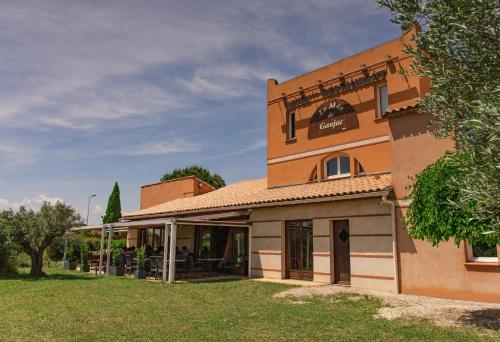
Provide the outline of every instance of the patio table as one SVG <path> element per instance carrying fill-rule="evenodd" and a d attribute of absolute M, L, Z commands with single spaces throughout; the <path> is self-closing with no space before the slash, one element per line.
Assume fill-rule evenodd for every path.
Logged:
<path fill-rule="evenodd" d="M 198 259 L 197 261 L 202 263 L 203 265 L 203 271 L 206 272 L 206 268 L 205 266 L 209 265 L 214 262 L 216 262 L 222 260 L 222 258 L 200 258 L 202 259 Z"/>

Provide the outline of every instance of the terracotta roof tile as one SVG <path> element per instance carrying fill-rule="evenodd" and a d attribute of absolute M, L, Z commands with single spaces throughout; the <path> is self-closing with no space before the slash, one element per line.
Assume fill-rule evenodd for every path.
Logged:
<path fill-rule="evenodd" d="M 268 203 L 307 199 L 330 197 L 387 190 L 391 188 L 391 177 L 390 173 L 345 178 L 313 183 L 272 188 L 267 188 L 267 178 L 241 181 L 202 195 L 188 198 L 180 198 L 151 207 L 124 215 L 124 218 L 162 214 L 170 214 L 200 210 Z"/>
<path fill-rule="evenodd" d="M 412 105 L 409 105 L 397 108 L 390 110 L 387 111 L 382 114 L 382 117 L 386 117 L 391 115 L 400 114 L 416 109 L 419 106 L 416 104 Z"/>

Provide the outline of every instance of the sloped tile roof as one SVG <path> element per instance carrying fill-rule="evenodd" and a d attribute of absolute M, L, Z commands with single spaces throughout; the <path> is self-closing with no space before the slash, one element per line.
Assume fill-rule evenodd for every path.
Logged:
<path fill-rule="evenodd" d="M 409 105 L 397 108 L 392 109 L 387 111 L 382 114 L 382 117 L 385 117 L 393 115 L 405 113 L 412 110 L 416 109 L 419 106 L 416 104 L 412 105 Z"/>
<path fill-rule="evenodd" d="M 151 207 L 124 215 L 125 218 L 162 214 L 171 214 L 210 209 L 221 209 L 226 207 L 249 206 L 259 204 L 297 200 L 330 197 L 352 194 L 366 193 L 387 190 L 391 188 L 391 177 L 390 173 L 344 178 L 312 183 L 272 188 L 267 188 L 267 178 L 241 181 L 202 195 L 188 198 L 180 198 Z"/>

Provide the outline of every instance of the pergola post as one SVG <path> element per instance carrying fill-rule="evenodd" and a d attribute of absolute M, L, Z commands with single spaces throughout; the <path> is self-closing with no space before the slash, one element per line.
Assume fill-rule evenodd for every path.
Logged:
<path fill-rule="evenodd" d="M 175 220 L 171 220 L 170 231 L 170 259 L 168 273 L 168 282 L 172 284 L 175 280 L 176 257 L 176 243 L 177 225 Z"/>
<path fill-rule="evenodd" d="M 112 225 L 108 225 L 108 244 L 107 249 L 106 268 L 106 274 L 110 275 L 109 274 L 109 270 L 111 261 L 111 250 L 113 227 Z"/>
<path fill-rule="evenodd" d="M 164 242 L 164 246 L 163 265 L 163 269 L 162 278 L 163 282 L 167 282 L 167 271 L 169 247 L 168 243 L 168 239 L 170 230 L 169 227 L 169 223 L 165 223 Z"/>
<path fill-rule="evenodd" d="M 105 226 L 104 224 L 102 225 L 101 234 L 100 248 L 99 263 L 99 274 L 102 274 L 103 270 L 103 263 L 104 249 L 105 231 Z"/>
<path fill-rule="evenodd" d="M 252 276 L 252 226 L 248 226 L 248 278 L 251 278 Z"/>

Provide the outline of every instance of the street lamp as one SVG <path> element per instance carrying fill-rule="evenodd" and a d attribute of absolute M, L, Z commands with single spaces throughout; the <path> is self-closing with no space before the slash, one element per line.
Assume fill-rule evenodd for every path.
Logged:
<path fill-rule="evenodd" d="M 89 219 L 90 203 L 91 198 L 96 197 L 96 194 L 91 194 L 88 199 L 88 203 L 87 218 L 86 223 L 88 227 Z"/>

